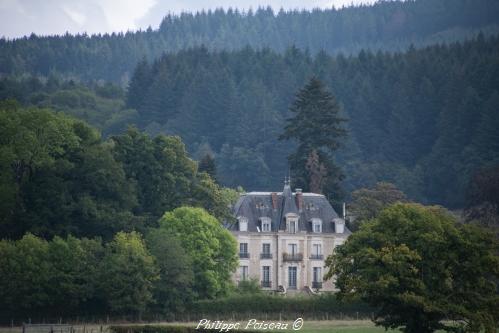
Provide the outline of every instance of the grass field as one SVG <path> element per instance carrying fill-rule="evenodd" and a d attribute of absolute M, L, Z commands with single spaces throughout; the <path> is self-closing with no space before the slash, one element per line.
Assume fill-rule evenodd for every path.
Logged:
<path fill-rule="evenodd" d="M 325 333 L 371 333 L 386 332 L 383 327 L 375 327 L 371 321 L 367 320 L 350 320 L 352 321 L 345 320 L 343 321 L 339 320 L 334 321 L 313 321 L 309 322 L 305 321 L 303 327 L 299 332 L 304 333 L 310 333 L 314 332 Z M 400 332 L 401 331 L 395 330 L 390 330 L 387 332 Z"/>
<path fill-rule="evenodd" d="M 303 327 L 298 331 L 296 331 L 291 328 L 293 322 L 287 322 L 289 327 L 285 332 L 317 333 L 377 333 L 386 332 L 383 328 L 377 327 L 369 320 L 335 320 L 331 321 L 305 321 Z M 0 327 L 0 333 L 22 333 L 22 328 L 20 327 Z M 89 333 L 91 332 L 96 333 L 100 332 L 100 327 L 96 325 L 86 325 L 86 332 Z M 163 325 L 186 325 L 195 327 L 198 323 L 159 323 Z M 245 326 L 246 322 L 241 320 L 241 326 Z M 76 332 L 80 332 L 81 327 L 78 325 Z M 244 332 L 244 330 L 235 330 L 231 332 Z M 391 330 L 387 332 L 401 332 L 397 330 Z M 107 332 L 107 327 L 103 327 L 105 332 Z M 267 330 L 262 330 L 262 332 L 270 332 Z M 274 331 L 275 332 L 282 332 L 284 330 Z"/>

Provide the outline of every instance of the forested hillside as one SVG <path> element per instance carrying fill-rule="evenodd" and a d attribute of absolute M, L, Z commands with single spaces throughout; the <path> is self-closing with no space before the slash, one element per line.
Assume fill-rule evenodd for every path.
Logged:
<path fill-rule="evenodd" d="M 137 62 L 145 57 L 150 61 L 158 57 L 164 52 L 171 53 L 188 48 L 204 45 L 211 50 L 238 50 L 248 45 L 256 49 L 267 47 L 282 53 L 293 45 L 303 50 L 307 49 L 313 54 L 323 50 L 329 53 L 356 53 L 362 49 L 383 50 L 405 50 L 412 44 L 419 46 L 468 39 L 481 31 L 487 34 L 497 33 L 499 29 L 499 3 L 495 0 L 419 0 L 415 1 L 380 1 L 371 6 L 351 7 L 340 9 L 305 11 L 274 11 L 269 8 L 242 13 L 236 10 L 218 10 L 193 14 L 187 13 L 177 16 L 170 15 L 165 18 L 158 29 L 135 32 L 89 36 L 85 35 L 71 35 L 44 37 L 34 35 L 16 40 L 0 40 L 0 74 L 21 74 L 28 73 L 47 76 L 51 73 L 59 73 L 65 76 L 88 80 L 109 80 L 126 84 Z"/>
<path fill-rule="evenodd" d="M 498 161 L 499 149 L 499 37 L 485 39 L 481 36 L 471 42 L 409 50 L 404 53 L 372 53 L 363 51 L 356 57 L 331 56 L 321 52 L 315 58 L 293 47 L 281 55 L 268 50 L 255 51 L 248 48 L 234 52 L 213 52 L 200 48 L 165 56 L 150 64 L 143 62 L 138 65 L 128 91 L 127 104 L 138 111 L 138 125 L 151 133 L 166 132 L 180 135 L 190 150 L 199 157 L 211 150 L 215 153 L 221 181 L 227 186 L 243 185 L 247 189 L 275 189 L 280 187 L 282 178 L 287 169 L 286 158 L 294 145 L 276 140 L 283 129 L 293 95 L 313 75 L 325 82 L 344 107 L 344 116 L 348 118 L 349 140 L 337 157 L 347 176 L 347 190 L 373 184 L 378 180 L 393 181 L 413 199 L 456 207 L 461 206 L 469 178 L 479 167 Z"/>

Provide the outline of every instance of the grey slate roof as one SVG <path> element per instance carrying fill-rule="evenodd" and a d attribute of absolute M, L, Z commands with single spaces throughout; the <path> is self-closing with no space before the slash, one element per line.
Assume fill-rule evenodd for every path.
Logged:
<path fill-rule="evenodd" d="M 318 218 L 322 220 L 322 233 L 335 233 L 333 219 L 339 217 L 324 195 L 309 193 L 302 193 L 303 202 L 301 211 L 297 205 L 296 193 L 292 192 L 290 187 L 287 183 L 282 192 L 274 192 L 276 199 L 276 207 L 273 209 L 272 200 L 272 192 L 250 192 L 242 195 L 234 207 L 233 212 L 236 217 L 246 217 L 248 220 L 248 232 L 257 232 L 257 226 L 261 227 L 260 222 L 260 218 L 268 216 L 271 220 L 271 228 L 272 232 L 279 230 L 285 230 L 285 216 L 289 213 L 296 213 L 299 217 L 299 230 L 305 230 L 312 233 L 312 218 Z M 236 223 L 227 227 L 229 230 L 238 231 L 238 224 Z M 344 233 L 350 233 L 346 227 Z"/>

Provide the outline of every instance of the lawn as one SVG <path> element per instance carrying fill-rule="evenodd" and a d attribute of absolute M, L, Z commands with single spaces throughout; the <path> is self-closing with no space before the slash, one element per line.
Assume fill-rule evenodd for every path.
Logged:
<path fill-rule="evenodd" d="M 289 327 L 285 332 L 316 333 L 314 332 L 323 333 L 378 333 L 385 332 L 384 328 L 376 327 L 370 320 L 335 320 L 331 321 L 305 321 L 303 326 L 300 330 L 296 331 L 291 328 L 293 322 L 287 322 Z M 0 333 L 22 333 L 22 327 L 16 327 L 12 328 L 8 327 L 0 327 Z M 100 325 L 86 325 L 86 332 L 88 333 L 92 332 L 95 333 L 100 331 Z M 155 325 L 170 325 L 195 326 L 199 323 L 155 323 Z M 79 325 L 74 327 L 76 332 L 83 333 L 83 327 Z M 234 330 L 231 332 L 245 332 L 241 329 L 239 330 Z M 241 320 L 241 326 L 245 326 L 246 322 Z M 107 327 L 104 326 L 103 332 L 108 332 Z M 269 330 L 261 330 L 261 332 L 269 332 Z M 394 331 L 387 331 L 390 332 L 401 332 L 396 330 Z M 283 332 L 282 330 L 274 331 L 275 332 Z"/>
<path fill-rule="evenodd" d="M 302 329 L 298 332 L 305 333 L 311 333 L 315 332 L 324 333 L 371 333 L 386 332 L 383 327 L 375 327 L 371 321 L 367 320 L 337 320 L 333 321 L 311 321 L 309 322 L 305 321 Z M 398 330 L 390 330 L 388 332 L 401 332 Z"/>

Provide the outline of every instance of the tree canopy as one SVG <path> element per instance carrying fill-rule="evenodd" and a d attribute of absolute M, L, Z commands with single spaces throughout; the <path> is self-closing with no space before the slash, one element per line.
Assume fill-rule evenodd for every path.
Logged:
<path fill-rule="evenodd" d="M 230 217 L 229 198 L 223 195 L 223 189 L 212 180 L 207 173 L 197 173 L 197 163 L 189 157 L 180 138 L 161 135 L 152 138 L 148 135 L 133 128 L 108 140 L 103 140 L 98 131 L 82 121 L 48 109 L 24 108 L 15 103 L 3 102 L 0 110 L 0 238 L 20 239 L 27 231 L 48 239 L 56 235 L 64 236 L 68 235 L 92 237 L 99 236 L 109 241 L 117 231 L 144 231 L 146 227 L 155 225 L 164 212 L 186 204 L 203 207 L 222 221 Z"/>
<path fill-rule="evenodd" d="M 26 78 L 0 78 L 0 96 L 19 99 L 23 106 L 46 106 L 84 119 L 103 131 L 104 136 L 120 134 L 129 122 L 152 137 L 166 133 L 180 136 L 191 156 L 199 160 L 209 151 L 216 160 L 217 182 L 230 187 L 242 186 L 246 189 L 272 191 L 281 187 L 281 181 L 288 169 L 287 156 L 297 149 L 293 141 L 277 141 L 288 118 L 292 116 L 289 107 L 293 101 L 293 94 L 305 85 L 311 76 L 315 76 L 334 94 L 342 109 L 342 117 L 350 119 L 344 125 L 349 134 L 335 154 L 335 163 L 340 166 L 345 176 L 341 184 L 346 193 L 373 186 L 380 181 L 392 182 L 412 200 L 425 203 L 437 203 L 452 208 L 464 208 L 465 194 L 470 179 L 481 168 L 498 164 L 497 129 L 498 86 L 497 77 L 499 46 L 497 37 L 480 36 L 462 43 L 439 45 L 390 53 L 363 51 L 351 56 L 333 55 L 323 52 L 312 55 L 293 46 L 281 54 L 267 50 L 210 51 L 205 48 L 189 49 L 166 55 L 137 67 L 137 81 L 132 74 L 127 94 L 128 106 L 115 88 L 96 83 L 81 84 L 61 79 L 56 83 L 55 75 L 45 79 Z"/>
<path fill-rule="evenodd" d="M 160 230 L 165 230 L 179 240 L 182 247 L 191 259 L 193 264 L 194 276 L 193 291 L 197 293 L 198 297 L 205 298 L 211 298 L 226 294 L 230 289 L 231 283 L 231 275 L 236 268 L 238 262 L 236 240 L 229 231 L 224 228 L 216 219 L 201 208 L 185 207 L 181 207 L 167 213 L 160 220 L 159 225 Z"/>
<path fill-rule="evenodd" d="M 307 11 L 303 10 L 275 11 L 267 7 L 242 12 L 236 9 L 202 11 L 195 13 L 167 14 L 168 10 L 160 8 L 152 10 L 157 11 L 163 10 L 165 15 L 158 29 L 151 29 L 90 36 L 86 34 L 39 37 L 35 34 L 14 40 L 0 39 L 0 74 L 30 74 L 47 76 L 53 72 L 85 80 L 103 80 L 126 83 L 136 64 L 146 58 L 151 61 L 165 53 L 172 53 L 204 45 L 213 50 L 240 50 L 247 46 L 257 49 L 268 48 L 283 53 L 291 44 L 314 53 L 325 51 L 332 54 L 340 53 L 353 54 L 363 49 L 398 51 L 408 49 L 411 45 L 422 46 L 437 43 L 460 41 L 471 38 L 480 31 L 492 34 L 498 32 L 499 6 L 495 0 L 420 0 L 416 1 L 379 1 L 369 6 L 363 5 Z"/>
<path fill-rule="evenodd" d="M 359 298 L 375 308 L 374 322 L 386 328 L 402 328 L 404 332 L 415 333 L 433 332 L 440 329 L 447 331 L 457 331 L 460 324 L 470 332 L 495 332 L 499 318 L 499 298 L 497 294 L 497 283 L 499 276 L 499 244 L 494 235 L 472 225 L 457 224 L 454 218 L 442 208 L 398 203 L 384 209 L 377 218 L 361 226 L 360 230 L 352 234 L 344 244 L 336 248 L 335 253 L 328 258 L 326 264 L 329 268 L 326 278 L 335 278 L 340 298 Z"/>
<path fill-rule="evenodd" d="M 356 190 L 351 194 L 352 200 L 349 206 L 349 211 L 350 221 L 349 226 L 350 230 L 357 230 L 361 224 L 374 218 L 376 218 L 381 211 L 388 206 L 397 202 L 406 202 L 407 200 L 406 195 L 393 184 L 384 182 L 379 182 L 372 188 L 363 188 Z"/>
<path fill-rule="evenodd" d="M 336 200 L 342 197 L 339 191 L 339 183 L 343 177 L 339 168 L 335 165 L 331 154 L 340 147 L 341 140 L 347 133 L 343 125 L 346 120 L 340 116 L 341 111 L 340 107 L 334 96 L 328 92 L 324 84 L 316 78 L 312 78 L 305 86 L 296 93 L 295 99 L 290 108 L 291 118 L 286 119 L 286 125 L 280 139 L 288 140 L 293 139 L 297 142 L 296 152 L 289 156 L 294 185 L 302 188 L 306 191 L 321 193 L 325 192 L 328 196 Z"/>

